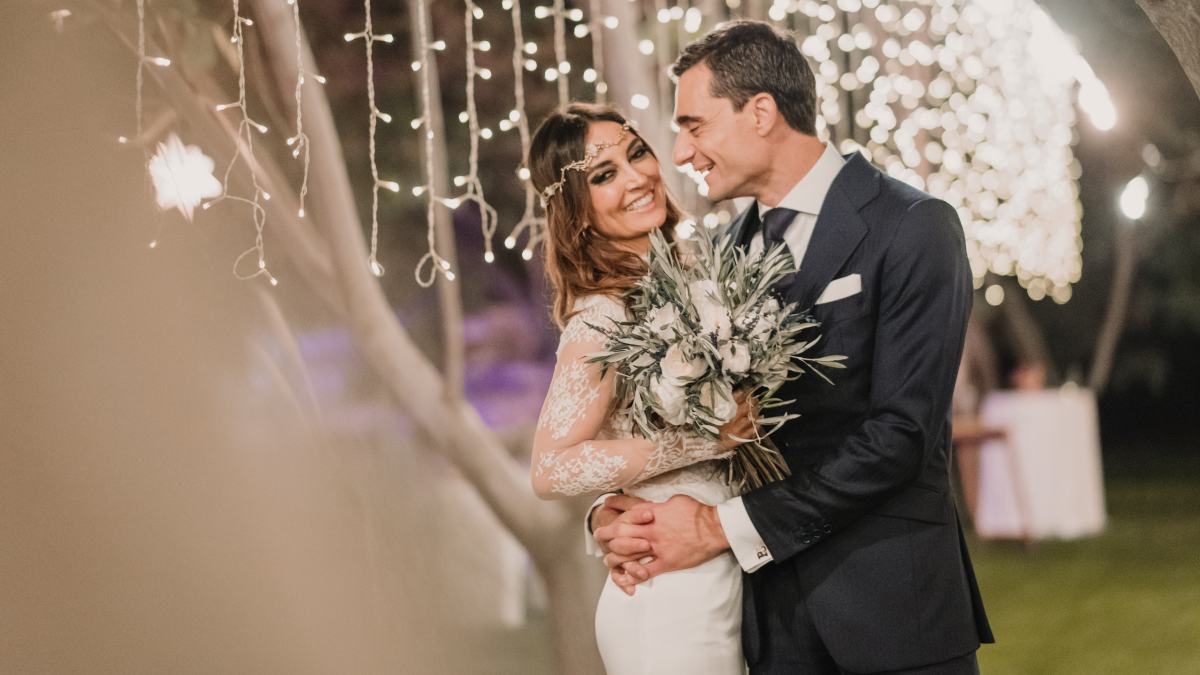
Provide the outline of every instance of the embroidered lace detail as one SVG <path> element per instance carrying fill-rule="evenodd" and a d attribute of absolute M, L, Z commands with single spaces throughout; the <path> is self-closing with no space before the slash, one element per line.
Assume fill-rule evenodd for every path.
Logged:
<path fill-rule="evenodd" d="M 584 443 L 578 457 L 561 462 L 558 453 L 546 453 L 539 462 L 538 471 L 539 475 L 547 469 L 551 471 L 549 480 L 551 488 L 554 492 L 567 496 L 571 496 L 608 489 L 619 483 L 619 475 L 627 466 L 627 460 L 621 455 L 610 455 L 601 448 L 597 448 L 589 443 Z"/>
<path fill-rule="evenodd" d="M 726 458 L 732 455 L 732 451 L 727 451 L 716 441 L 692 434 L 673 430 L 663 430 L 650 439 L 657 445 L 648 457 L 645 465 L 636 478 L 635 482 L 680 468 L 709 460 Z"/>
<path fill-rule="evenodd" d="M 564 366 L 553 380 L 547 399 L 546 407 L 537 426 L 542 429 L 549 429 L 552 436 L 556 441 L 566 437 L 574 425 L 585 416 L 588 408 L 599 396 L 599 387 L 590 384 L 586 365 L 578 360 Z"/>
<path fill-rule="evenodd" d="M 574 307 L 578 312 L 567 323 L 560 338 L 558 349 L 559 353 L 567 345 L 573 343 L 603 343 L 607 337 L 593 326 L 607 328 L 620 321 L 624 321 L 628 318 L 623 304 L 610 296 L 592 295 L 579 300 Z"/>

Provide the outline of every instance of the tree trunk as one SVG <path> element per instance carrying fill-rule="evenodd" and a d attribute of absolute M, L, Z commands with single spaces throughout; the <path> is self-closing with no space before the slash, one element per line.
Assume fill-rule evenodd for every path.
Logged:
<path fill-rule="evenodd" d="M 1045 368 L 1047 384 L 1058 383 L 1058 374 L 1041 329 L 1037 322 L 1031 314 L 1027 305 L 1026 292 L 1009 277 L 1003 281 L 1005 288 L 1005 301 L 1000 305 L 1005 318 L 1005 324 L 1020 361 L 1032 364 L 1040 364 Z"/>
<path fill-rule="evenodd" d="M 1196 94 L 1200 97 L 1200 26 L 1200 0 L 1136 0 L 1138 4 L 1174 52 L 1190 81 Z"/>
<path fill-rule="evenodd" d="M 601 672 L 590 624 L 596 595 L 585 569 L 597 570 L 596 561 L 587 559 L 581 545 L 577 512 L 562 503 L 540 501 L 531 492 L 526 468 L 513 459 L 475 411 L 463 400 L 429 395 L 446 390 L 443 379 L 402 328 L 366 263 L 366 247 L 331 111 L 322 90 L 316 89 L 306 94 L 302 102 L 314 159 L 310 176 L 314 222 L 319 223 L 329 246 L 334 275 L 342 293 L 347 320 L 362 355 L 422 430 L 466 477 L 501 522 L 527 549 L 549 585 L 555 625 L 556 650 L 562 672 L 581 673 Z M 257 4 L 262 20 L 258 24 L 284 95 L 289 95 L 295 77 L 294 58 L 284 58 L 295 47 L 287 27 L 291 21 L 285 0 Z M 307 42 L 303 44 L 305 68 L 316 72 Z"/>
<path fill-rule="evenodd" d="M 1115 248 L 1116 262 L 1113 274 L 1109 305 L 1097 341 L 1096 350 L 1089 378 L 1089 387 L 1099 396 L 1105 389 L 1109 381 L 1120 337 L 1126 324 L 1127 310 L 1132 289 L 1138 254 L 1134 223 L 1120 224 L 1121 228 Z"/>

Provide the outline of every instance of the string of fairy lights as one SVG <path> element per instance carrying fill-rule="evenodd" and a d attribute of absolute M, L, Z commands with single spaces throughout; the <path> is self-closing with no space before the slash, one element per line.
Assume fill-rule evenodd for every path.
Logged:
<path fill-rule="evenodd" d="M 311 75 L 314 80 L 320 84 L 326 84 L 326 78 L 316 73 L 306 73 L 303 63 L 303 33 L 298 0 L 287 0 L 292 9 L 294 28 L 294 44 L 296 51 L 296 67 L 297 77 L 294 92 L 296 133 L 285 141 L 287 145 L 292 148 L 292 157 L 302 161 L 302 177 L 298 191 L 298 208 L 297 217 L 306 218 L 305 202 L 308 191 L 308 181 L 310 165 L 310 146 L 309 139 L 303 128 L 303 87 L 306 81 L 306 75 Z"/>
<path fill-rule="evenodd" d="M 364 0 L 364 28 L 360 32 L 344 34 L 343 38 L 348 43 L 360 38 L 364 42 L 367 77 L 367 91 L 369 114 L 368 157 L 372 181 L 371 228 L 369 251 L 367 263 L 374 276 L 383 276 L 385 269 L 378 259 L 379 205 L 379 190 L 383 188 L 398 193 L 400 189 L 399 182 L 381 180 L 378 168 L 376 138 L 378 122 L 391 123 L 392 117 L 378 108 L 376 104 L 373 51 L 375 42 L 394 43 L 394 36 L 389 33 L 375 33 L 372 18 L 371 0 Z"/>
<path fill-rule="evenodd" d="M 529 156 L 531 137 L 526 110 L 524 87 L 524 71 L 526 67 L 526 53 L 536 51 L 536 43 L 526 43 L 523 35 L 520 0 L 504 0 L 503 7 L 510 12 L 513 34 L 512 62 L 514 86 L 514 108 L 511 116 L 515 116 L 520 142 L 522 161 Z M 505 248 L 514 249 L 519 237 L 528 230 L 527 244 L 521 255 L 527 260 L 532 258 L 534 248 L 541 239 L 546 220 L 538 215 L 536 193 L 531 182 L 529 168 L 522 163 L 517 170 L 518 178 L 524 187 L 524 209 L 521 217 L 505 240 Z M 496 259 L 490 248 L 485 253 L 485 262 L 492 263 Z M 530 61 L 536 70 L 536 62 Z"/>
<path fill-rule="evenodd" d="M 246 250 L 235 259 L 233 266 L 233 275 L 243 281 L 262 276 L 273 285 L 278 285 L 278 279 L 269 271 L 265 257 L 264 234 L 267 214 L 265 204 L 272 197 L 259 182 L 258 171 L 254 159 L 254 132 L 266 135 L 269 130 L 267 126 L 252 119 L 248 111 L 244 46 L 245 40 L 244 29 L 253 25 L 253 20 L 241 15 L 240 0 L 233 0 L 232 34 L 230 38 L 235 47 L 238 72 L 238 98 L 235 102 L 223 103 L 215 106 L 216 113 L 235 109 L 240 115 L 236 132 L 234 153 L 227 166 L 222 181 L 222 195 L 201 205 L 205 209 L 226 200 L 242 203 L 250 206 L 256 234 L 254 246 Z M 234 169 L 240 162 L 244 162 L 248 171 L 253 189 L 252 197 L 244 197 L 230 193 L 230 180 Z M 250 273 L 241 271 L 242 261 L 254 255 L 257 264 Z"/>
<path fill-rule="evenodd" d="M 858 151 L 896 177 L 947 200 L 961 212 L 970 260 L 977 287 L 991 277 L 1014 276 L 1033 298 L 1066 302 L 1081 271 L 1079 168 L 1072 151 L 1077 110 L 1083 110 L 1098 129 L 1114 125 L 1115 112 L 1106 90 L 1066 36 L 1032 0 L 774 0 L 765 8 L 768 19 L 797 33 L 801 49 L 814 66 L 819 102 L 818 131 L 845 152 Z M 513 109 L 495 125 L 499 132 L 517 131 L 522 157 L 515 170 L 524 192 L 524 210 L 503 241 L 510 250 L 524 239 L 521 257 L 531 259 L 546 227 L 524 161 L 531 146 L 525 77 L 532 77 L 554 87 L 559 105 L 570 101 L 573 77 L 580 77 L 597 101 L 612 100 L 603 32 L 618 28 L 618 16 L 604 15 L 601 0 L 570 8 L 563 0 L 533 7 L 533 20 L 550 22 L 549 64 L 539 64 L 540 44 L 526 39 L 520 0 L 501 0 L 512 28 Z M 478 209 L 486 263 L 497 259 L 492 242 L 501 224 L 498 213 L 485 197 L 480 168 L 480 145 L 496 134 L 480 117 L 477 86 L 492 79 L 491 70 L 478 64 L 477 53 L 491 51 L 491 42 L 476 37 L 485 9 L 475 0 L 463 0 L 463 37 L 466 48 L 465 108 L 457 117 L 467 130 L 467 172 L 452 179 L 459 196 L 436 193 L 433 158 L 444 139 L 431 121 L 431 59 L 448 44 L 430 35 L 429 0 L 416 1 L 415 61 L 421 116 L 411 121 L 424 146 L 423 181 L 411 188 L 412 196 L 425 199 L 427 250 L 414 271 L 420 286 L 456 279 L 450 261 L 438 251 L 435 224 L 438 208 L 454 210 L 472 201 Z M 633 16 L 636 52 L 625 55 L 620 67 L 649 72 L 650 91 L 622 91 L 616 105 L 666 114 L 672 108 L 671 89 L 664 72 L 676 50 L 721 18 L 686 1 L 638 0 L 623 17 Z M 257 182 L 251 130 L 267 133 L 247 112 L 241 31 L 252 24 L 233 0 L 233 42 L 237 48 L 239 98 L 216 109 L 240 111 L 235 152 L 225 174 L 223 193 L 204 208 L 227 198 L 251 205 L 257 234 L 255 246 L 238 258 L 234 273 L 240 278 L 265 277 L 277 283 L 266 267 L 262 241 L 268 195 Z M 377 108 L 373 49 L 376 43 L 393 43 L 394 36 L 373 31 L 371 0 L 363 0 L 364 30 L 344 35 L 347 42 L 362 38 L 366 53 L 369 159 L 372 184 L 369 267 L 376 276 L 384 274 L 378 248 L 380 189 L 400 193 L 399 182 L 381 179 L 376 154 L 378 123 L 392 118 Z M 294 157 L 302 161 L 298 215 L 303 218 L 308 187 L 309 139 L 303 128 L 302 97 L 306 76 L 323 83 L 325 79 L 302 69 L 300 12 L 296 0 L 289 0 L 295 24 L 297 64 L 295 133 L 286 140 Z M 169 60 L 146 56 L 144 38 L 145 0 L 138 0 L 137 133 L 141 138 L 143 67 L 170 64 Z M 229 175 L 238 162 L 245 160 L 255 192 L 251 198 L 229 194 Z M 710 229 L 729 221 L 730 211 L 719 206 L 699 220 Z M 246 275 L 236 266 L 250 253 L 257 254 L 258 270 Z M 743 13 L 742 0 L 724 0 L 729 17 Z M 680 169 L 695 181 L 703 198 L 702 176 L 689 167 Z M 570 38 L 591 41 L 588 49 L 567 49 Z"/>

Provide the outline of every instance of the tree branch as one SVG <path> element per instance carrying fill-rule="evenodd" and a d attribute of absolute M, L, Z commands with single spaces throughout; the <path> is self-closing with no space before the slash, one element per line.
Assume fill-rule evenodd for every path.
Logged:
<path fill-rule="evenodd" d="M 404 331 L 367 265 L 366 244 L 328 99 L 318 87 L 307 90 L 303 99 L 303 112 L 312 149 L 310 181 L 315 222 L 320 223 L 330 251 L 336 284 L 341 288 L 347 320 L 362 353 L 398 401 L 477 489 L 498 518 L 536 557 L 557 546 L 546 538 L 555 538 L 571 517 L 564 505 L 539 501 L 529 488 L 527 472 L 507 452 L 468 404 L 430 393 L 446 391 L 442 377 Z M 276 81 L 284 98 L 291 96 L 296 74 L 294 57 L 284 58 L 295 49 L 292 18 L 285 0 L 271 0 L 256 4 L 259 29 L 271 62 L 276 65 Z M 302 44 L 304 69 L 317 72 L 307 40 Z"/>
<path fill-rule="evenodd" d="M 1174 52 L 1191 83 L 1196 94 L 1200 97 L 1200 16 L 1200 0 L 1137 0 L 1137 3 Z"/>

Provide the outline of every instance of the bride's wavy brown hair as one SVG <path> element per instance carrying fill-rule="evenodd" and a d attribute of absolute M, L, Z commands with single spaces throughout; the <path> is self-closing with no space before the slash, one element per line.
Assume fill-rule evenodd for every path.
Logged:
<path fill-rule="evenodd" d="M 559 191 L 548 200 L 546 236 L 544 240 L 545 274 L 554 292 L 552 318 L 562 328 L 573 314 L 572 308 L 578 298 L 591 294 L 623 295 L 647 271 L 646 264 L 637 254 L 621 248 L 595 228 L 586 171 L 566 171 L 566 181 Z M 572 103 L 551 112 L 538 128 L 532 140 L 528 162 L 533 186 L 540 193 L 559 180 L 562 167 L 584 157 L 589 124 L 605 121 L 623 125 L 628 122 L 618 109 L 608 105 Z M 662 232 L 669 241 L 673 240 L 674 227 L 682 217 L 682 213 L 668 191 L 666 199 L 667 213 Z M 647 147 L 657 162 L 657 155 L 647 142 Z M 637 132 L 631 131 L 634 135 L 645 142 Z"/>

